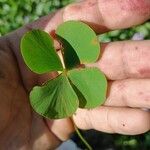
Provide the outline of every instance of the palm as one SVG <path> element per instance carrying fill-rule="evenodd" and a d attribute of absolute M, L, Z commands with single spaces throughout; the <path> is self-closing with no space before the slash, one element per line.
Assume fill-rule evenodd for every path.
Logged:
<path fill-rule="evenodd" d="M 41 148 L 45 148 L 46 149 L 50 146 L 54 139 L 56 144 L 58 142 L 57 141 L 55 137 L 49 132 L 45 122 L 44 122 L 42 118 L 36 115 L 31 109 L 29 103 L 28 94 L 27 90 L 22 81 L 23 81 L 19 73 L 20 71 L 18 68 L 15 58 L 8 46 L 8 47 L 0 49 L 0 69 L 1 67 L 0 74 L 0 95 L 1 99 L 0 104 L 0 149 L 9 149 L 11 145 L 11 149 L 22 149 L 20 148 L 29 149 L 33 149 L 30 147 L 34 147 L 36 149 L 37 144 L 39 149 L 40 149 L 38 142 L 39 143 L 40 141 L 41 145 Z M 25 78 L 24 82 L 28 84 L 30 84 L 26 82 Z M 42 146 L 42 140 L 43 141 L 44 141 Z"/>

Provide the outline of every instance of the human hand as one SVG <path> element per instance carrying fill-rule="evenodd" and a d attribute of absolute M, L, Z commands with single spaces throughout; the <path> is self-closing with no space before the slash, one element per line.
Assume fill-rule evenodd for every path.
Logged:
<path fill-rule="evenodd" d="M 123 1 L 113 0 L 109 1 L 103 0 L 87 0 L 76 4 L 70 5 L 63 9 L 55 13 L 42 18 L 37 21 L 25 26 L 6 36 L 0 39 L 0 88 L 0 94 L 1 98 L 0 107 L 0 148 L 3 149 L 15 149 L 53 149 L 60 144 L 60 140 L 67 140 L 73 131 L 73 125 L 69 119 L 51 120 L 45 120 L 36 114 L 31 110 L 29 105 L 28 94 L 34 85 L 43 83 L 46 80 L 55 76 L 55 73 L 40 76 L 31 72 L 25 65 L 20 54 L 19 46 L 22 35 L 27 31 L 37 28 L 43 29 L 53 35 L 54 31 L 58 25 L 64 21 L 71 20 L 79 20 L 83 21 L 89 25 L 98 33 L 107 32 L 105 31 L 130 27 L 142 23 L 150 18 L 150 2 L 147 0 L 127 0 Z M 107 99 L 104 105 L 95 109 L 89 110 L 79 108 L 73 118 L 77 126 L 82 129 L 95 129 L 101 131 L 112 133 L 129 134 L 131 135 L 143 133 L 150 129 L 150 112 L 142 110 L 141 108 L 150 108 L 150 79 L 150 67 L 149 63 L 150 55 L 150 40 L 145 41 L 135 41 L 113 42 L 105 44 L 101 44 L 102 54 L 101 58 L 94 64 L 90 64 L 98 67 L 104 72 L 108 79 L 108 92 Z M 59 50 L 59 44 L 55 40 L 55 45 Z"/>

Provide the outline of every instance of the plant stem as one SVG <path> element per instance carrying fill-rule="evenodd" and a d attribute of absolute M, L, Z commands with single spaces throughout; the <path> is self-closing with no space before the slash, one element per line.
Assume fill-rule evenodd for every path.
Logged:
<path fill-rule="evenodd" d="M 80 132 L 78 128 L 75 124 L 71 116 L 71 119 L 73 123 L 75 130 L 78 136 L 84 144 L 88 150 L 93 150 L 93 149 L 85 139 Z"/>

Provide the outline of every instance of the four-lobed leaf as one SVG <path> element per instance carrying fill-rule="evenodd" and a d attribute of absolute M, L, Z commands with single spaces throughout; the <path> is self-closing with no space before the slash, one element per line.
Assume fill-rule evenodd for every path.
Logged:
<path fill-rule="evenodd" d="M 53 40 L 50 35 L 43 31 L 39 30 L 34 30 L 30 32 L 26 33 L 21 42 L 21 49 L 22 55 L 27 65 L 32 71 L 40 74 L 52 71 L 63 71 L 60 75 L 54 79 L 50 80 L 44 85 L 42 87 L 38 86 L 34 87 L 30 94 L 30 100 L 31 104 L 35 111 L 46 118 L 55 119 L 63 118 L 67 117 L 72 116 L 78 107 L 83 108 L 93 108 L 104 103 L 107 87 L 107 81 L 104 75 L 99 69 L 95 68 L 75 68 L 81 64 L 94 62 L 98 59 L 100 51 L 100 47 L 96 35 L 90 27 L 85 24 L 81 22 L 75 21 L 67 21 L 59 26 L 56 32 L 57 37 L 61 42 L 63 46 L 62 53 L 65 66 L 64 70 L 60 60 L 54 48 L 53 44 Z"/>

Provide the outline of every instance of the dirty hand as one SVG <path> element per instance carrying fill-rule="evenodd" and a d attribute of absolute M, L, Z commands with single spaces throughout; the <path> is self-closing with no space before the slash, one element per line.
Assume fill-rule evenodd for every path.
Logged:
<path fill-rule="evenodd" d="M 20 40 L 24 33 L 35 28 L 40 28 L 52 34 L 58 25 L 63 22 L 69 20 L 81 20 L 88 24 L 97 33 L 103 33 L 111 30 L 127 28 L 143 23 L 150 18 L 150 0 L 108 0 L 86 0 L 79 3 L 72 4 L 57 12 L 44 17 L 13 32 L 5 36 L 0 38 L 0 103 L 0 149 L 9 149 L 11 146 L 11 150 L 22 149 L 20 150 L 29 149 L 42 150 L 53 149 L 59 145 L 64 140 L 68 139 L 71 133 L 74 131 L 73 126 L 69 119 L 51 120 L 46 120 L 34 113 L 30 107 L 28 95 L 33 86 L 39 84 L 56 75 L 53 73 L 40 76 L 33 73 L 26 67 L 20 54 L 19 43 L 20 45 Z M 103 106 L 90 110 L 82 109 L 78 109 L 73 118 L 77 126 L 82 129 L 94 129 L 105 132 L 112 133 L 128 134 L 131 135 L 140 134 L 150 130 L 150 112 L 143 109 L 150 109 L 150 57 L 150 40 L 144 41 L 134 41 L 112 42 L 105 44 L 101 43 L 101 48 L 102 52 L 101 57 L 95 64 L 90 64 L 97 67 L 104 72 L 108 79 L 108 90 L 106 102 Z M 60 45 L 55 41 L 56 49 Z"/>

